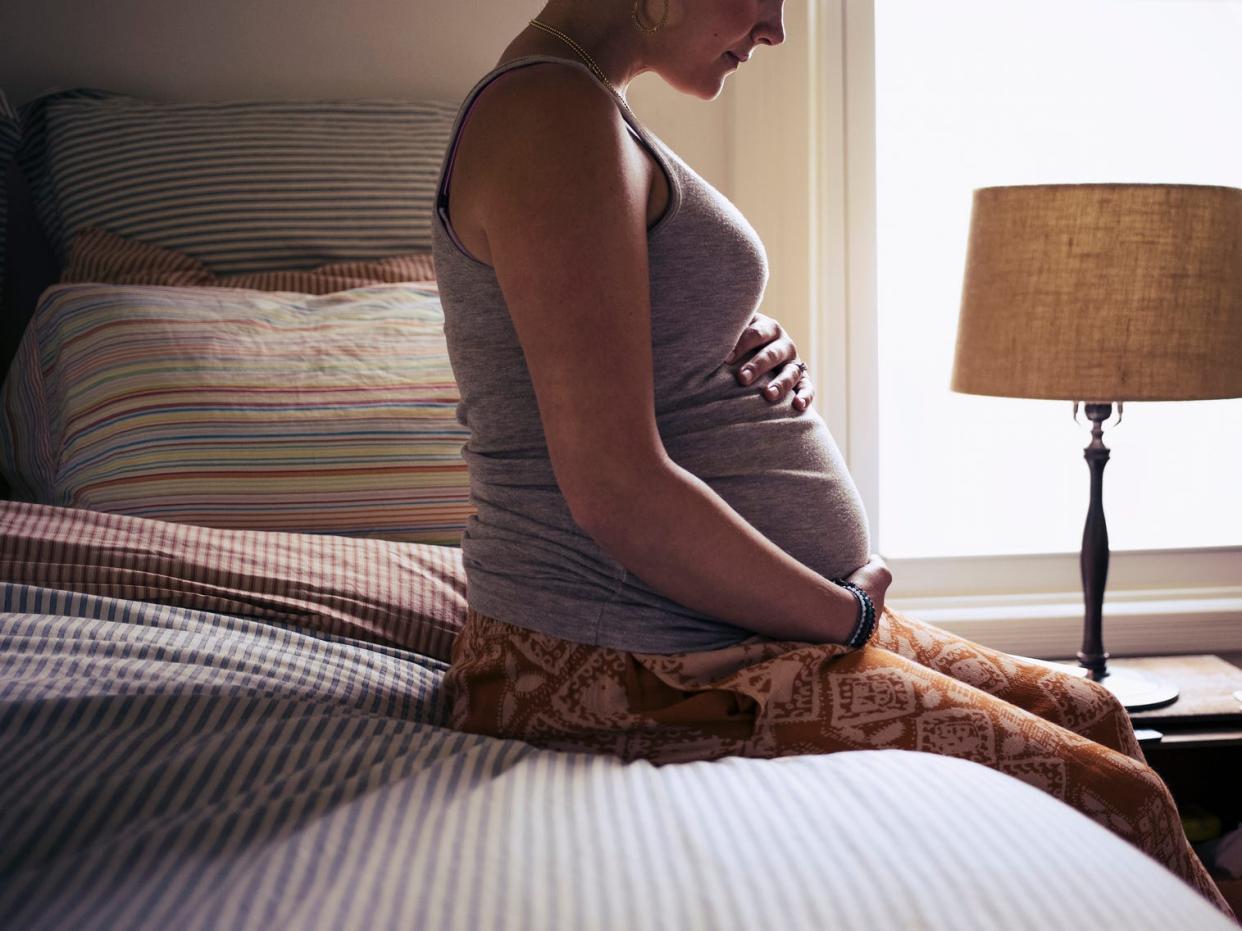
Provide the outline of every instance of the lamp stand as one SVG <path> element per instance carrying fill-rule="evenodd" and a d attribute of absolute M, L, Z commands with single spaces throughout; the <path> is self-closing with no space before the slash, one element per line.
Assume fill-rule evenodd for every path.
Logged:
<path fill-rule="evenodd" d="M 1089 671 L 1089 678 L 1109 688 L 1128 710 L 1150 709 L 1172 704 L 1180 693 L 1177 687 L 1128 670 L 1108 670 L 1107 665 L 1108 654 L 1102 646 L 1102 609 L 1109 563 L 1109 542 L 1102 500 L 1103 473 L 1111 452 L 1102 442 L 1103 424 L 1112 414 L 1111 403 L 1086 403 L 1086 415 L 1093 423 L 1091 443 L 1083 451 L 1091 473 L 1090 503 L 1082 541 L 1080 564 L 1085 606 L 1084 638 L 1082 648 L 1077 654 L 1080 664 Z M 1079 406 L 1075 402 L 1075 418 Z M 1122 409 L 1119 404 L 1119 423 Z"/>

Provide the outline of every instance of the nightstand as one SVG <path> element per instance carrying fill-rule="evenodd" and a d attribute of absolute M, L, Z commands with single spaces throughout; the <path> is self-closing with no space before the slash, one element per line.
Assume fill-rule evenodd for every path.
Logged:
<path fill-rule="evenodd" d="M 1195 804 L 1219 815 L 1227 830 L 1242 821 L 1242 703 L 1232 693 L 1242 689 L 1241 655 L 1222 656 L 1206 655 L 1110 659 L 1110 665 L 1141 671 L 1177 684 L 1182 692 L 1176 702 L 1163 708 L 1132 712 L 1131 718 L 1136 730 L 1151 729 L 1162 735 L 1158 740 L 1145 740 L 1141 745 L 1150 765 L 1161 775 L 1183 811 Z"/>
<path fill-rule="evenodd" d="M 1132 669 L 1175 683 L 1181 691 L 1178 700 L 1163 708 L 1131 712 L 1131 716 L 1144 753 L 1150 766 L 1159 774 L 1169 788 L 1185 820 L 1206 812 L 1221 818 L 1221 833 L 1228 833 L 1242 822 L 1242 702 L 1232 694 L 1242 688 L 1242 654 L 1227 654 L 1109 659 L 1109 666 Z M 1242 895 L 1242 881 L 1217 878 L 1218 885 L 1236 907 Z M 1199 840 L 1191 823 L 1186 824 L 1191 840 Z"/>
<path fill-rule="evenodd" d="M 1233 810 L 1236 821 L 1242 807 L 1242 702 L 1233 692 L 1242 692 L 1242 653 L 1219 656 L 1207 654 L 1152 657 L 1109 658 L 1109 667 L 1137 671 L 1178 685 L 1180 693 L 1178 699 L 1166 707 L 1131 712 L 1131 719 L 1145 754 L 1179 801 L 1205 793 L 1216 796 L 1211 787 L 1219 780 L 1222 791 L 1219 801 Z M 1080 671 L 1076 660 L 1060 660 L 1062 664 Z"/>

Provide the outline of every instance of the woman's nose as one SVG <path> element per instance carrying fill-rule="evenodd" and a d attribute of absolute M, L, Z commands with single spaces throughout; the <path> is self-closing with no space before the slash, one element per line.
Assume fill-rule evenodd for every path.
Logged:
<path fill-rule="evenodd" d="M 770 12 L 760 23 L 755 34 L 756 44 L 761 43 L 773 46 L 781 44 L 786 39 L 783 24 L 783 0 L 777 0 Z"/>

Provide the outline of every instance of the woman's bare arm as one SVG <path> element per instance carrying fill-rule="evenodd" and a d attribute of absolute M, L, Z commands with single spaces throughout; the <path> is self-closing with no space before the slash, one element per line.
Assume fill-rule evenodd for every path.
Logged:
<path fill-rule="evenodd" d="M 606 90 L 581 73 L 529 67 L 483 100 L 482 142 L 499 155 L 478 192 L 491 258 L 530 371 L 555 475 L 576 522 L 622 565 L 662 594 L 695 610 L 776 639 L 844 643 L 858 617 L 854 597 L 789 556 L 752 527 L 706 484 L 673 462 L 664 449 L 655 422 L 646 221 L 650 176 L 646 161 L 628 142 L 622 117 Z"/>

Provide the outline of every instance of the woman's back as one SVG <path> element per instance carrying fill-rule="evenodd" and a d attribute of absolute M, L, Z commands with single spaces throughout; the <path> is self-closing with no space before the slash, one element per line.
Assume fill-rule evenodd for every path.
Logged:
<path fill-rule="evenodd" d="M 814 410 L 799 412 L 787 401 L 771 405 L 751 386 L 741 387 L 723 362 L 759 305 L 768 276 L 766 256 L 755 231 L 735 207 L 621 108 L 631 134 L 650 150 L 668 178 L 669 206 L 647 235 L 655 416 L 661 442 L 672 461 L 705 482 L 756 529 L 790 555 L 826 578 L 847 575 L 867 562 L 870 542 L 862 503 L 826 425 Z M 754 633 L 691 610 L 654 591 L 607 554 L 576 523 L 555 476 L 527 362 L 494 269 L 465 253 L 447 225 L 455 141 L 474 98 L 491 80 L 513 69 L 550 61 L 592 74 L 585 64 L 539 54 L 508 61 L 485 75 L 464 101 L 442 169 L 432 238 L 450 357 L 462 396 L 459 417 L 472 433 L 465 450 L 477 512 L 462 538 L 471 607 L 494 618 L 570 640 L 654 653 L 706 649 L 738 641 Z"/>

